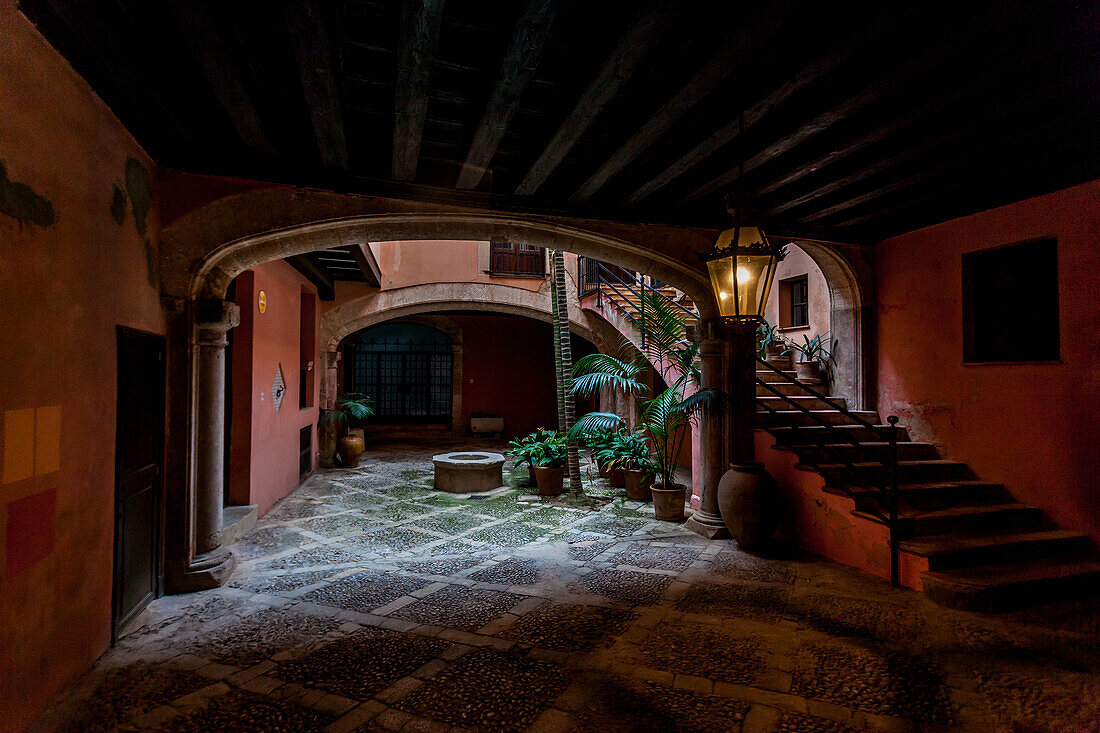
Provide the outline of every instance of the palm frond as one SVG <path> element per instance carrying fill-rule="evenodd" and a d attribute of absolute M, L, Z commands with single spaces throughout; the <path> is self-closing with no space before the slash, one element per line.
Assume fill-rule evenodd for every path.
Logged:
<path fill-rule="evenodd" d="M 730 399 L 728 394 L 721 390 L 713 388 L 703 388 L 685 397 L 680 403 L 680 408 L 689 420 L 698 418 L 711 419 L 722 417 L 729 408 Z"/>
<path fill-rule="evenodd" d="M 579 419 L 569 431 L 567 436 L 569 441 L 582 441 L 588 434 L 599 432 L 611 432 L 625 427 L 626 421 L 617 414 L 608 412 L 592 412 Z"/>

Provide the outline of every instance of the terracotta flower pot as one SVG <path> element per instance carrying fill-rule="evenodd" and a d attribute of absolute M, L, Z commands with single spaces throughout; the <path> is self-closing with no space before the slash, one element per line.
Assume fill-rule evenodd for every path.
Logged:
<path fill-rule="evenodd" d="M 527 464 L 528 472 L 528 485 L 536 485 L 536 474 L 534 465 L 530 463 Z"/>
<path fill-rule="evenodd" d="M 778 359 L 784 356 L 787 350 L 787 345 L 776 343 L 769 343 L 766 347 L 766 356 L 770 359 Z"/>
<path fill-rule="evenodd" d="M 364 442 L 358 435 L 350 434 L 342 438 L 339 442 L 339 455 L 344 466 L 349 468 L 356 467 L 364 450 Z"/>
<path fill-rule="evenodd" d="M 625 478 L 623 469 L 610 469 L 608 475 L 610 488 L 625 488 Z"/>
<path fill-rule="evenodd" d="M 797 378 L 803 380 L 815 380 L 819 381 L 823 379 L 823 374 L 821 364 L 815 361 L 807 362 L 797 361 L 794 365 Z"/>
<path fill-rule="evenodd" d="M 717 492 L 719 509 L 724 521 L 732 536 L 742 548 L 751 549 L 764 547 L 771 541 L 778 524 L 780 511 L 779 489 L 775 480 L 765 469 L 761 462 L 733 464 L 720 480 Z"/>
<path fill-rule="evenodd" d="M 681 521 L 685 519 L 684 512 L 686 493 L 686 487 L 681 484 L 674 484 L 672 488 L 666 488 L 661 484 L 655 484 L 651 488 L 653 502 L 656 519 L 663 521 Z"/>
<path fill-rule="evenodd" d="M 626 493 L 630 500 L 648 502 L 652 497 L 650 488 L 654 480 L 654 475 L 650 472 L 634 469 L 626 469 L 624 472 Z"/>
<path fill-rule="evenodd" d="M 598 468 L 598 476 L 601 478 L 608 478 L 610 470 L 608 467 L 606 462 L 598 460 L 596 461 Z"/>
<path fill-rule="evenodd" d="M 564 467 L 535 466 L 534 469 L 539 494 L 543 496 L 553 496 L 560 495 L 563 491 L 563 485 Z"/>

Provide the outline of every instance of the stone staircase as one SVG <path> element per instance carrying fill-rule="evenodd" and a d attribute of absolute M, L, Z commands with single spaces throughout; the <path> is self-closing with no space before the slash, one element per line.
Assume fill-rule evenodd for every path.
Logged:
<path fill-rule="evenodd" d="M 1093 594 L 1100 585 L 1100 566 L 1088 535 L 1055 527 L 1038 507 L 1017 502 L 1003 485 L 980 480 L 965 462 L 944 459 L 933 444 L 911 440 L 905 428 L 899 428 L 898 475 L 901 552 L 927 560 L 928 570 L 920 576 L 924 593 L 941 605 L 970 610 L 1000 611 Z M 822 384 L 790 382 L 771 370 L 760 368 L 756 376 L 814 415 L 806 415 L 758 382 L 757 393 L 759 425 L 775 438 L 777 448 L 795 452 L 799 468 L 819 473 L 825 479 L 825 491 L 852 498 L 852 515 L 862 521 L 884 523 L 875 512 L 890 515 L 881 494 L 861 483 L 864 477 L 886 487 L 889 473 L 883 464 L 890 446 L 879 433 L 858 423 L 851 414 L 881 429 L 887 428 L 876 412 L 862 411 L 846 414 L 806 391 L 806 384 L 823 393 Z M 767 361 L 792 379 L 790 356 Z M 844 398 L 830 397 L 832 401 L 846 408 Z M 815 435 L 830 436 L 819 442 Z M 841 462 L 853 464 L 854 472 Z M 858 447 L 841 436 L 857 441 Z M 819 420 L 834 427 L 826 429 Z"/>

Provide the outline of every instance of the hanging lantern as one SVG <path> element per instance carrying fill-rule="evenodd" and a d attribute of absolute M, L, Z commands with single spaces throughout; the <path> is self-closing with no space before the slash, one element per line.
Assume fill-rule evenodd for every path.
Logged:
<path fill-rule="evenodd" d="M 782 258 L 782 246 L 770 243 L 762 229 L 754 226 L 741 226 L 739 220 L 733 228 L 725 230 L 720 234 L 713 250 L 699 256 L 707 264 L 712 287 L 721 317 L 728 322 L 749 325 L 757 324 L 762 319 L 778 263 Z"/>

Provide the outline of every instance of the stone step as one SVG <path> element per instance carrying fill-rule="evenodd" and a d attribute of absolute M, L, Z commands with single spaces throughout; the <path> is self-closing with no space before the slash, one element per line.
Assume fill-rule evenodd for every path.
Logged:
<path fill-rule="evenodd" d="M 899 506 L 909 509 L 928 511 L 968 505 L 1007 503 L 1012 501 L 1012 496 L 1002 484 L 975 480 L 914 483 L 898 483 Z M 852 497 L 861 508 L 869 507 L 882 511 L 889 511 L 889 496 L 879 489 L 864 487 L 849 487 L 843 490 L 827 487 L 828 492 Z"/>
<path fill-rule="evenodd" d="M 835 409 L 810 409 L 811 415 L 788 407 L 784 409 L 778 409 L 773 413 L 766 410 L 758 410 L 755 415 L 759 423 L 769 428 L 789 426 L 793 425 L 804 426 L 819 425 L 823 423 L 833 425 L 852 425 L 857 424 L 847 415 Z M 870 411 L 850 411 L 856 416 L 868 423 L 877 424 L 879 420 L 878 412 Z"/>
<path fill-rule="evenodd" d="M 797 443 L 816 444 L 816 437 L 828 431 L 855 440 L 867 440 L 874 441 L 883 439 L 884 432 L 891 426 L 884 424 L 875 425 L 876 430 L 859 424 L 834 425 L 827 428 L 821 425 L 787 426 L 771 428 L 769 432 L 775 437 L 778 443 L 785 445 Z M 898 442 L 910 440 L 906 428 L 898 428 Z"/>
<path fill-rule="evenodd" d="M 911 508 L 899 513 L 901 536 L 907 538 L 999 530 L 1006 532 L 1039 528 L 1044 518 L 1039 507 L 1013 502 L 967 505 L 927 511 Z M 882 519 L 857 508 L 852 514 L 880 523 Z"/>
<path fill-rule="evenodd" d="M 767 397 L 776 396 L 776 392 L 786 395 L 810 395 L 803 384 L 776 380 L 778 381 L 768 381 L 766 385 L 757 383 L 756 388 L 756 395 L 759 397 Z M 815 385 L 814 389 L 818 389 Z"/>
<path fill-rule="evenodd" d="M 1038 604 L 1094 596 L 1100 589 L 1100 563 L 1089 559 L 1070 559 L 1059 561 L 1045 559 L 1035 562 L 1006 564 L 927 572 L 922 577 L 924 593 L 933 601 L 944 606 L 971 611 L 992 612 L 1011 610 Z"/>
<path fill-rule="evenodd" d="M 823 445 L 811 443 L 788 444 L 783 447 L 797 452 L 801 463 L 814 464 L 828 462 L 885 461 L 889 455 L 890 448 L 888 443 L 880 441 L 862 441 L 856 444 L 831 440 Z M 931 443 L 899 441 L 897 445 L 899 461 L 926 461 L 939 459 L 938 449 Z"/>
<path fill-rule="evenodd" d="M 786 381 L 780 374 L 768 369 L 758 369 L 756 372 L 756 376 L 758 380 L 769 382 L 781 382 Z M 782 374 L 793 379 L 796 377 L 796 373 L 792 370 L 781 370 Z"/>
<path fill-rule="evenodd" d="M 790 396 L 789 401 L 776 396 L 762 397 L 757 397 L 758 410 L 769 411 L 763 406 L 766 405 L 772 409 L 778 411 L 795 409 L 795 405 L 802 408 L 813 410 L 836 409 L 836 407 L 815 396 L 803 395 Z M 842 397 L 829 396 L 830 401 L 843 408 L 847 408 L 846 400 Z"/>
<path fill-rule="evenodd" d="M 899 483 L 918 483 L 973 479 L 975 478 L 969 466 L 965 463 L 943 459 L 924 459 L 920 460 L 898 460 L 897 478 Z M 829 480 L 835 476 L 843 478 L 844 474 L 854 470 L 868 480 L 883 484 L 889 479 L 887 467 L 882 462 L 861 461 L 852 463 L 851 468 L 838 463 L 805 464 L 821 472 Z"/>
<path fill-rule="evenodd" d="M 1004 564 L 1046 558 L 1054 558 L 1084 553 L 1089 549 L 1090 541 L 1087 534 L 1070 530 L 1052 529 L 1027 532 L 1014 532 L 1010 533 L 994 532 L 953 534 L 916 538 L 904 541 L 898 545 L 904 551 L 928 558 L 931 571 L 972 567 L 993 564 Z"/>

